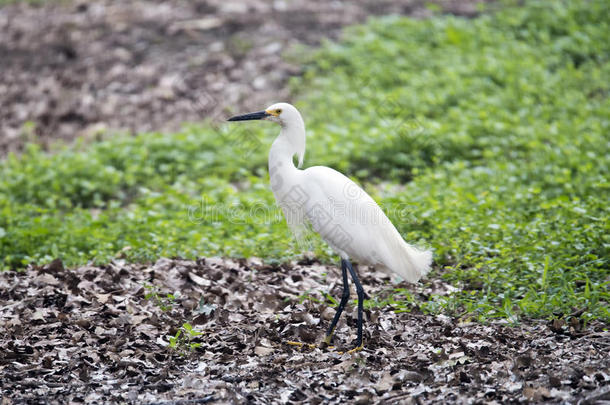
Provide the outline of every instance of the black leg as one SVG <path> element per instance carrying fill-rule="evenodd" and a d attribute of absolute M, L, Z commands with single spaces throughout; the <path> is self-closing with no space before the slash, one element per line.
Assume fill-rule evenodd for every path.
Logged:
<path fill-rule="evenodd" d="M 349 298 L 350 294 L 348 282 L 347 271 L 347 266 L 346 261 L 342 259 L 341 263 L 343 282 L 343 290 L 341 299 L 336 311 L 335 315 L 327 332 L 326 342 L 330 344 L 335 328 Z M 351 263 L 349 266 L 351 267 Z"/>
<path fill-rule="evenodd" d="M 358 348 L 362 346 L 363 326 L 363 311 L 364 291 L 359 279 L 350 262 L 347 259 L 346 263 L 350 273 L 356 287 L 357 294 L 358 298 L 358 313 L 357 332 L 357 336 L 356 347 Z"/>

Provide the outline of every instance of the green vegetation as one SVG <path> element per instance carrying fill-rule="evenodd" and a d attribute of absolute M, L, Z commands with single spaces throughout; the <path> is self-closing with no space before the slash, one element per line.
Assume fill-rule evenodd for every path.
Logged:
<path fill-rule="evenodd" d="M 196 330 L 188 323 L 184 323 L 181 328 L 177 330 L 174 336 L 169 336 L 169 347 L 176 351 L 183 356 L 195 350 L 202 345 L 194 340 L 199 339 L 203 333 Z"/>
<path fill-rule="evenodd" d="M 407 240 L 434 247 L 436 267 L 431 277 L 444 279 L 458 288 L 458 292 L 417 303 L 402 289 L 395 298 L 381 302 L 403 310 L 416 304 L 425 311 L 453 313 L 478 318 L 550 317 L 584 309 L 583 320 L 598 318 L 609 320 L 610 244 L 608 217 L 610 151 L 610 84 L 610 3 L 604 0 L 583 1 L 534 1 L 471 20 L 442 16 L 422 21 L 405 18 L 382 18 L 348 30 L 340 44 L 328 44 L 311 56 L 308 73 L 295 86 L 308 127 L 307 165 L 326 164 L 358 178 L 379 201 Z M 0 266 L 15 268 L 60 257 L 71 266 L 91 260 L 103 262 L 119 255 L 131 260 L 153 260 L 161 255 L 191 257 L 202 255 L 257 256 L 282 262 L 299 255 L 280 213 L 275 209 L 266 174 L 266 154 L 277 127 L 261 123 L 247 125 L 191 126 L 176 134 L 142 134 L 136 137 L 115 137 L 92 145 L 80 144 L 48 155 L 32 145 L 22 157 L 11 156 L 0 167 Z M 333 260 L 332 253 L 317 240 L 313 249 L 322 260 Z"/>
<path fill-rule="evenodd" d="M 160 309 L 165 312 L 170 310 L 174 307 L 175 303 L 176 296 L 174 294 L 166 293 L 164 297 L 159 291 L 158 287 L 148 284 L 144 284 L 144 288 L 148 291 L 145 295 L 145 299 L 151 301 Z"/>

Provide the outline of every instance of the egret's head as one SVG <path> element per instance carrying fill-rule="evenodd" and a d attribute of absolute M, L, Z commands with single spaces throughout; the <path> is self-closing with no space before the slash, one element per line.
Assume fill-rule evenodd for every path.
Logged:
<path fill-rule="evenodd" d="M 262 111 L 231 117 L 227 121 L 263 120 L 273 121 L 280 124 L 282 128 L 278 139 L 286 139 L 293 150 L 294 154 L 297 154 L 299 159 L 299 167 L 302 165 L 304 156 L 306 139 L 304 122 L 300 114 L 296 108 L 290 104 L 286 103 L 277 103 L 270 106 L 266 109 Z"/>
<path fill-rule="evenodd" d="M 302 123 L 302 119 L 297 109 L 289 103 L 275 103 L 262 111 L 235 116 L 228 119 L 228 121 L 260 120 L 264 120 L 276 122 L 283 126 L 289 126 L 292 124 Z"/>

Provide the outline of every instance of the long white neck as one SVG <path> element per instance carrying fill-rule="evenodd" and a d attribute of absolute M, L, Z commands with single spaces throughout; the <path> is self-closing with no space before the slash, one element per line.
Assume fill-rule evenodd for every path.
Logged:
<path fill-rule="evenodd" d="M 273 152 L 273 148 L 275 147 L 277 142 L 284 138 L 286 144 L 280 144 L 281 148 L 277 148 L 290 154 L 290 160 L 296 153 L 299 162 L 298 167 L 301 167 L 303 162 L 306 145 L 306 135 L 304 122 L 299 112 L 293 108 L 293 112 L 287 120 L 282 123 L 280 134 L 274 143 L 271 152 Z"/>
<path fill-rule="evenodd" d="M 284 170 L 296 169 L 296 168 L 293 162 L 293 156 L 296 154 L 293 147 L 286 136 L 281 133 L 274 141 L 269 152 L 268 160 L 270 172 L 276 168 L 280 167 Z"/>
<path fill-rule="evenodd" d="M 299 167 L 302 163 L 305 151 L 305 129 L 302 120 L 295 125 L 289 126 L 283 126 L 279 135 L 272 144 L 269 154 L 268 160 L 271 186 L 274 194 L 278 197 L 288 191 L 283 189 L 292 185 L 290 185 L 299 171 L 294 165 L 293 158 L 296 153 L 299 159 Z"/>

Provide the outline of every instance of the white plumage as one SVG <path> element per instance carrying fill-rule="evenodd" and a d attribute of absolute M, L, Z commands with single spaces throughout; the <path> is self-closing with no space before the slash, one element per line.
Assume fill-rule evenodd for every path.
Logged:
<path fill-rule="evenodd" d="M 344 259 L 352 258 L 364 264 L 373 265 L 392 272 L 409 282 L 416 282 L 429 271 L 432 258 L 431 252 L 417 249 L 404 241 L 394 226 L 374 200 L 361 188 L 350 179 L 333 169 L 321 166 L 316 166 L 303 170 L 296 168 L 293 163 L 293 156 L 297 155 L 301 164 L 305 151 L 305 127 L 300 114 L 294 106 L 286 103 L 278 103 L 269 107 L 266 111 L 282 110 L 279 116 L 272 119 L 280 121 L 281 131 L 271 148 L 269 155 L 270 179 L 275 198 L 283 210 L 289 224 L 298 237 L 301 233 L 307 219 L 315 231 Z"/>
<path fill-rule="evenodd" d="M 297 237 L 302 236 L 308 224 L 341 256 L 345 287 L 349 296 L 346 273 L 348 267 L 359 291 L 359 346 L 361 342 L 361 310 L 363 293 L 356 275 L 349 262 L 350 257 L 364 264 L 372 265 L 391 272 L 410 282 L 416 282 L 429 271 L 433 254 L 426 250 L 421 250 L 405 242 L 395 227 L 372 198 L 354 182 L 342 174 L 328 167 L 316 166 L 301 170 L 294 165 L 293 158 L 296 154 L 301 167 L 304 158 L 306 142 L 305 124 L 296 107 L 286 103 L 277 103 L 260 112 L 233 117 L 230 121 L 260 119 L 278 122 L 281 126 L 280 134 L 273 143 L 269 155 L 269 167 L 271 186 L 275 197 L 284 214 L 289 225 Z M 328 333 L 330 339 L 339 316 L 348 298 L 344 298 Z"/>

